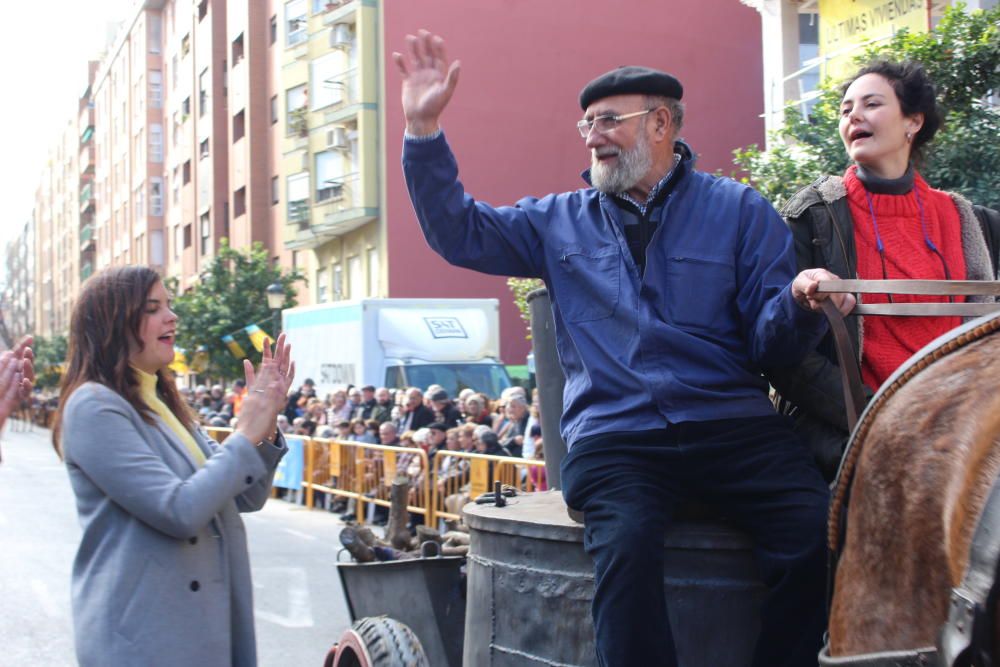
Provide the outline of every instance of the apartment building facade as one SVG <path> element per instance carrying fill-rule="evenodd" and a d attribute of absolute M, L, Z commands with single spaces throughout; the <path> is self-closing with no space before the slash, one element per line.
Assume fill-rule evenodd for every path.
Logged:
<path fill-rule="evenodd" d="M 35 197 L 34 219 L 35 227 L 35 241 L 34 320 L 38 334 L 45 336 L 63 333 L 68 327 L 72 304 L 80 284 L 80 240 L 81 222 L 93 211 L 93 191 L 87 169 L 87 149 L 90 139 L 80 127 L 79 116 L 74 115 L 62 128 L 57 141 L 50 151 Z M 88 96 L 85 92 L 81 100 Z"/>
<path fill-rule="evenodd" d="M 35 331 L 35 295 L 34 291 L 35 269 L 35 243 L 34 220 L 30 219 L 21 226 L 17 235 L 7 243 L 4 254 L 5 262 L 4 289 L 0 295 L 0 311 L 8 334 L 15 340 Z"/>
<path fill-rule="evenodd" d="M 308 278 L 310 288 L 300 291 L 300 303 L 321 303 L 334 300 L 389 295 L 383 272 L 385 218 L 380 213 L 379 199 L 384 171 L 384 157 L 378 150 L 380 143 L 380 10 L 376 3 L 359 1 L 293 0 L 280 4 L 278 38 L 281 48 L 281 90 L 272 103 L 277 110 L 282 178 L 278 185 L 275 200 L 283 203 L 277 208 L 285 247 L 295 253 L 296 264 Z"/>
<path fill-rule="evenodd" d="M 145 263 L 162 271 L 164 266 L 164 206 L 162 167 L 164 159 L 162 111 L 163 99 L 162 17 L 156 3 L 139 4 L 125 24 L 99 68 L 93 87 L 96 146 L 94 187 L 96 214 L 96 270 L 111 266 Z"/>

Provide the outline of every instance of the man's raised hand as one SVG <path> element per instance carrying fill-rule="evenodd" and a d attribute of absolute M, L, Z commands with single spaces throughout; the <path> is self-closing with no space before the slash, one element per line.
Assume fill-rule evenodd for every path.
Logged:
<path fill-rule="evenodd" d="M 417 35 L 406 35 L 407 53 L 393 52 L 393 58 L 403 79 L 401 96 L 408 134 L 419 136 L 432 134 L 439 129 L 438 118 L 450 100 L 458 81 L 460 66 L 459 61 L 447 62 L 443 38 L 421 29 Z"/>

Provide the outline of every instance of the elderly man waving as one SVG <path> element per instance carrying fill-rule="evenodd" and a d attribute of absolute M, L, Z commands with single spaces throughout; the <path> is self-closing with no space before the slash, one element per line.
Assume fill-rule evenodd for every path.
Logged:
<path fill-rule="evenodd" d="M 585 548 L 594 560 L 596 587 L 593 608 L 598 658 L 601 665 L 676 665 L 663 592 L 663 537 L 678 501 L 694 497 L 719 506 L 751 535 L 764 582 L 770 587 L 754 662 L 756 666 L 814 665 L 824 626 L 824 528 L 828 497 L 823 478 L 783 417 L 773 413 L 760 367 L 793 363 L 812 349 L 826 329 L 816 294 L 817 281 L 834 277 L 823 270 L 796 275 L 791 236 L 772 207 L 748 186 L 695 171 L 691 149 L 677 138 L 683 115 L 681 82 L 666 73 L 643 67 L 624 67 L 602 75 L 584 87 L 579 98 L 584 115 L 577 125 L 592 158 L 586 188 L 494 209 L 463 192 L 455 160 L 438 122 L 456 88 L 460 64 L 448 61 L 442 40 L 424 31 L 408 38 L 407 54 L 393 54 L 403 80 L 402 100 L 406 124 L 402 165 L 416 214 L 429 245 L 450 263 L 492 274 L 543 278 L 552 300 L 558 350 L 566 381 L 561 430 L 570 449 L 561 469 L 566 504 L 585 512 Z M 838 297 L 838 307 L 849 308 L 848 298 Z"/>

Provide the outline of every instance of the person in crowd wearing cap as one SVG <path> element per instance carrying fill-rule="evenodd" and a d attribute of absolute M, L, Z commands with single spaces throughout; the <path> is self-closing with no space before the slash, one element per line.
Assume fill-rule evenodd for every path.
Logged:
<path fill-rule="evenodd" d="M 425 450 L 428 456 L 428 460 L 432 461 L 440 449 L 442 449 L 446 440 L 446 435 L 451 425 L 440 421 L 436 421 L 428 425 L 428 432 L 425 441 Z"/>
<path fill-rule="evenodd" d="M 443 389 L 439 389 L 429 396 L 430 406 L 433 410 L 435 414 L 435 421 L 444 423 L 448 427 L 457 426 L 462 420 L 461 415 L 450 399 L 447 391 Z"/>
<path fill-rule="evenodd" d="M 301 416 L 299 407 L 299 403 L 303 398 L 307 398 L 315 395 L 315 382 L 310 378 L 306 378 L 303 382 L 299 389 L 289 395 L 284 413 L 290 422 L 294 422 L 295 418 Z"/>
<path fill-rule="evenodd" d="M 424 404 L 423 392 L 417 387 L 409 387 L 405 393 L 405 401 L 403 405 L 397 426 L 399 431 L 416 430 L 435 421 L 434 412 Z"/>
<path fill-rule="evenodd" d="M 692 150 L 678 138 L 684 115 L 682 84 L 673 76 L 647 67 L 621 67 L 591 81 L 579 95 L 584 118 L 576 124 L 592 159 L 585 188 L 496 208 L 469 197 L 459 180 L 457 163 L 441 130 L 440 117 L 458 86 L 459 62 L 447 60 L 442 39 L 423 31 L 407 37 L 406 54 L 392 54 L 402 80 L 402 105 L 406 123 L 402 163 L 409 194 L 427 243 L 449 263 L 491 274 L 544 279 L 552 302 L 557 346 L 566 381 L 561 430 L 570 452 L 562 463 L 561 487 L 568 506 L 585 512 L 586 548 L 595 563 L 594 617 L 598 660 L 602 665 L 676 665 L 662 585 L 664 535 L 678 502 L 693 497 L 709 500 L 751 535 L 763 581 L 770 587 L 753 664 L 759 667 L 815 665 L 824 625 L 826 485 L 807 451 L 796 439 L 786 418 L 773 412 L 760 368 L 795 363 L 813 349 L 827 329 L 819 301 L 827 297 L 846 312 L 853 298 L 816 293 L 820 280 L 836 278 L 824 269 L 796 273 L 792 237 L 770 204 L 745 184 L 695 171 Z"/>
<path fill-rule="evenodd" d="M 360 399 L 353 412 L 352 419 L 361 420 L 363 421 L 371 418 L 374 409 L 378 403 L 375 396 L 376 388 L 372 385 L 366 385 L 360 389 Z"/>

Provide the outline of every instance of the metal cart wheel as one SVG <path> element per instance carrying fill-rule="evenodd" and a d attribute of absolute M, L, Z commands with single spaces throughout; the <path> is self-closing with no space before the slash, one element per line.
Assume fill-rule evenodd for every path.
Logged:
<path fill-rule="evenodd" d="M 337 644 L 327 657 L 324 667 L 430 667 L 419 640 L 408 626 L 386 616 L 362 618 L 354 623 L 342 636 Z"/>

